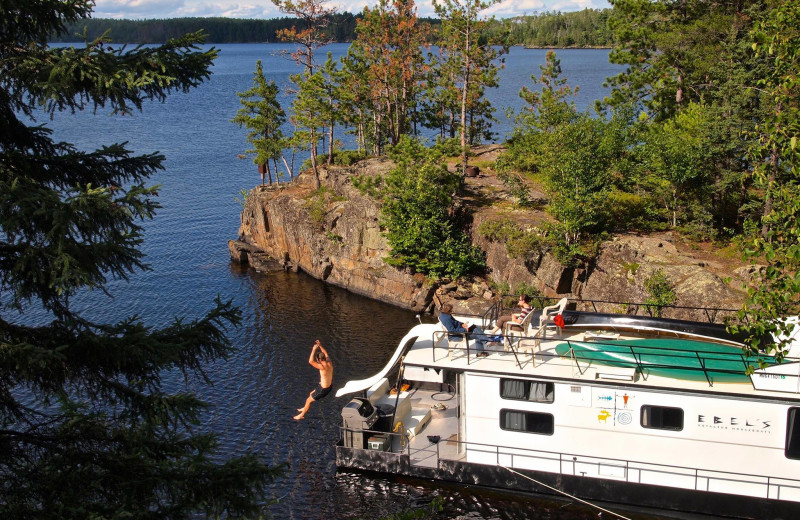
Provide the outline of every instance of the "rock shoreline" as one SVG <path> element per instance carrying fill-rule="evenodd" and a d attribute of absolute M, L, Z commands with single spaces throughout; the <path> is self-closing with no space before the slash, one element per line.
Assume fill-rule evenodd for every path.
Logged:
<path fill-rule="evenodd" d="M 303 173 L 290 183 L 257 187 L 249 193 L 242 213 L 238 239 L 228 242 L 232 261 L 260 270 L 280 269 L 301 270 L 318 279 L 368 297 L 421 313 L 430 312 L 443 301 L 453 302 L 458 312 L 480 315 L 499 296 L 496 287 L 532 287 L 545 297 L 583 300 L 582 308 L 608 312 L 637 312 L 629 303 L 643 303 L 649 298 L 643 283 L 659 268 L 670 281 L 677 297 L 676 307 L 704 307 L 720 309 L 739 309 L 746 295 L 740 287 L 752 273 L 749 267 L 696 258 L 678 250 L 676 237 L 672 233 L 616 236 L 601 246 L 599 255 L 589 264 L 576 268 L 564 268 L 550 253 L 524 260 L 510 258 L 503 243 L 490 242 L 476 232 L 480 223 L 497 215 L 485 208 L 467 206 L 473 217 L 470 233 L 474 243 L 486 252 L 487 276 L 459 282 L 431 282 L 421 275 L 414 275 L 383 263 L 389 249 L 379 226 L 379 204 L 352 186 L 354 175 L 385 175 L 392 166 L 386 158 L 365 160 L 351 167 L 329 167 L 320 169 L 320 180 L 325 189 L 322 193 L 314 189 L 311 174 Z M 465 179 L 467 194 L 485 188 L 498 197 L 497 182 L 492 186 L 488 175 Z M 665 310 L 664 316 L 686 319 L 708 320 L 707 314 L 695 310 L 676 308 Z M 717 320 L 729 313 L 720 313 Z"/>

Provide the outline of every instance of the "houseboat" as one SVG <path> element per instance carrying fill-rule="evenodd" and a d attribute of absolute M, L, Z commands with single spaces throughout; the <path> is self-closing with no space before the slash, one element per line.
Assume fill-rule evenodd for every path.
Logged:
<path fill-rule="evenodd" d="M 407 332 L 383 370 L 366 379 L 347 382 L 335 395 L 352 397 L 342 411 L 342 435 L 335 450 L 338 468 L 483 486 L 523 493 L 556 493 L 582 500 L 736 518 L 787 520 L 800 516 L 800 327 L 795 327 L 788 357 L 780 362 L 768 355 L 745 356 L 740 342 L 721 326 L 682 320 L 565 310 L 565 302 L 531 314 L 522 331 L 509 330 L 487 346 L 488 356 L 477 356 L 474 340 L 447 333 L 439 323 L 420 323 Z M 488 315 L 480 323 L 488 330 L 493 321 Z M 462 321 L 475 318 L 455 316 Z"/>

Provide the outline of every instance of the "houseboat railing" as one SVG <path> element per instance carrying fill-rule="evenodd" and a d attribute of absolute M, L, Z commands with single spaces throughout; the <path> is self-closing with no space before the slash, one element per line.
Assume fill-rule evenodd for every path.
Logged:
<path fill-rule="evenodd" d="M 355 428 L 350 428 L 343 426 L 339 426 L 342 443 L 346 444 L 345 439 L 349 437 L 351 445 L 355 438 L 364 438 L 368 439 L 371 436 L 380 436 L 378 435 L 388 436 L 390 441 L 388 452 L 396 454 L 403 454 L 411 456 L 410 439 L 407 433 L 403 432 L 390 432 L 375 430 L 366 430 Z M 393 451 L 394 441 L 398 440 L 400 447 L 400 451 Z"/>
<path fill-rule="evenodd" d="M 575 366 L 582 376 L 590 366 L 612 367 L 634 369 L 646 382 L 652 372 L 660 370 L 680 371 L 685 373 L 699 372 L 711 387 L 721 376 L 735 376 L 755 387 L 755 382 L 747 375 L 748 368 L 759 369 L 761 360 L 768 366 L 775 363 L 771 356 L 763 355 L 757 357 L 749 356 L 743 351 L 701 350 L 685 350 L 659 346 L 615 343 L 607 341 L 592 340 L 591 345 L 601 347 L 601 351 L 576 351 L 576 345 L 582 345 L 589 342 L 565 339 L 557 341 L 568 345 L 569 350 L 566 356 Z M 472 363 L 472 358 L 476 352 L 472 345 L 474 339 L 462 333 L 451 333 L 447 331 L 434 331 L 432 335 L 432 362 L 438 362 L 437 350 L 465 352 L 468 364 Z M 523 364 L 520 358 L 520 342 L 529 342 L 528 349 L 543 339 L 536 336 L 500 336 L 506 345 L 504 353 L 512 355 L 518 368 L 523 370 Z M 464 339 L 450 341 L 449 336 L 459 336 Z M 609 353 L 618 355 L 618 359 L 609 359 Z M 798 360 L 786 358 L 783 363 Z"/>
<path fill-rule="evenodd" d="M 644 310 L 650 317 L 661 317 L 664 310 L 687 311 L 698 311 L 704 315 L 708 323 L 717 324 L 719 316 L 724 318 L 738 314 L 739 309 L 695 306 L 667 305 L 661 305 L 649 303 L 626 302 L 607 300 L 579 299 L 569 299 L 568 308 L 578 310 L 578 306 L 594 312 L 601 312 L 598 307 L 609 306 L 615 306 L 619 309 L 624 308 L 626 312 L 619 312 L 620 315 L 631 315 L 638 316 L 640 311 Z M 511 311 L 515 305 L 506 306 L 505 302 L 512 300 L 516 303 L 518 295 L 504 294 L 484 313 L 483 318 L 495 319 L 499 316 Z M 560 297 L 533 296 L 531 302 L 535 311 L 558 301 Z M 627 312 L 630 308 L 634 312 Z M 488 322 L 484 321 L 484 325 Z"/>
<path fill-rule="evenodd" d="M 694 490 L 710 491 L 714 483 L 729 483 L 756 486 L 763 490 L 763 498 L 772 498 L 779 499 L 783 489 L 800 490 L 800 480 L 745 473 L 735 473 L 681 466 L 677 466 L 630 460 L 613 459 L 600 457 L 587 457 L 580 454 L 552 452 L 455 440 L 451 439 L 447 443 L 458 445 L 457 453 L 473 452 L 493 454 L 495 464 L 517 469 L 530 470 L 535 469 L 520 463 L 524 460 L 537 460 L 546 463 L 557 463 L 560 474 L 586 477 L 589 472 L 579 470 L 594 467 L 596 472 L 588 478 L 616 478 L 611 475 L 600 475 L 602 467 L 620 469 L 624 475 L 619 479 L 628 482 L 643 483 L 643 478 L 649 474 L 655 476 L 692 478 Z M 441 453 L 436 443 L 436 468 L 440 459 L 450 460 Z M 429 446 L 415 450 L 409 449 L 409 457 L 417 451 L 430 452 Z M 510 460 L 510 464 L 505 464 L 505 460 Z"/>
<path fill-rule="evenodd" d="M 591 345 L 606 346 L 607 350 L 599 352 L 590 351 L 577 353 L 573 345 L 586 343 L 567 340 L 563 340 L 569 347 L 569 355 L 582 376 L 594 361 L 603 366 L 613 366 L 623 368 L 634 368 L 641 375 L 643 379 L 647 380 L 649 372 L 659 369 L 702 372 L 709 385 L 713 387 L 713 374 L 723 374 L 746 377 L 748 367 L 759 368 L 759 359 L 748 358 L 743 351 L 739 354 L 728 351 L 695 351 L 631 344 L 624 344 L 596 341 L 592 341 Z M 659 363 L 658 360 L 666 360 L 670 358 L 689 359 L 696 360 L 699 366 L 689 366 L 670 362 Z M 716 361 L 729 364 L 739 362 L 742 368 L 729 368 L 713 367 L 708 364 Z M 623 356 L 628 356 L 629 360 L 621 358 L 610 361 L 606 358 L 609 352 Z M 583 368 L 580 362 L 586 362 Z M 646 355 L 648 362 L 643 361 Z"/>
<path fill-rule="evenodd" d="M 713 483 L 726 483 L 750 485 L 762 489 L 762 498 L 779 499 L 783 489 L 800 490 L 800 480 L 745 473 L 736 473 L 631 460 L 615 459 L 561 452 L 553 452 L 448 439 L 448 444 L 458 446 L 451 451 L 459 454 L 472 452 L 493 455 L 495 464 L 523 470 L 536 470 L 528 465 L 523 464 L 526 460 L 557 464 L 559 474 L 597 478 L 612 478 L 642 484 L 645 476 L 679 477 L 690 478 L 693 482 L 693 489 L 701 491 L 711 491 Z M 439 467 L 440 460 L 452 460 L 452 457 L 443 456 L 440 447 L 440 443 L 427 444 L 421 448 L 411 448 L 411 440 L 406 433 L 354 429 L 340 426 L 343 444 L 346 435 L 361 435 L 363 439 L 375 435 L 390 436 L 389 453 L 411 457 L 418 453 L 435 454 L 434 467 Z M 603 467 L 620 469 L 623 476 L 600 475 Z M 400 447 L 399 452 L 392 449 L 397 439 Z M 580 469 L 585 469 L 594 468 L 594 474 Z M 467 460 L 468 463 L 486 463 Z"/>

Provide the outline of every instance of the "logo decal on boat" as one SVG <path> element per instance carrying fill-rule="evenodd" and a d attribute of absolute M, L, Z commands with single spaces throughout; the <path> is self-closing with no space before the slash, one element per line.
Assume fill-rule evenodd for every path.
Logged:
<path fill-rule="evenodd" d="M 727 417 L 698 415 L 698 426 L 704 428 L 713 428 L 730 430 L 735 431 L 740 431 L 764 433 L 771 433 L 771 420 L 766 420 L 749 418 Z"/>

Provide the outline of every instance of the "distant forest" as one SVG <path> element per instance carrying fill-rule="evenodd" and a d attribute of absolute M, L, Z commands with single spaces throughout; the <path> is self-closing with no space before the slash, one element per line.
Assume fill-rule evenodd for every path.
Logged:
<path fill-rule="evenodd" d="M 265 20 L 214 17 L 216 18 L 183 18 L 138 20 L 90 19 L 68 26 L 68 31 L 62 37 L 50 39 L 54 42 L 83 42 L 84 27 L 86 31 L 86 37 L 90 42 L 110 30 L 110 36 L 113 42 L 140 44 L 165 43 L 168 39 L 179 37 L 191 32 L 202 30 L 207 34 L 207 43 L 279 43 L 276 33 L 282 29 L 287 29 L 298 24 L 298 19 L 287 17 Z M 354 37 L 357 17 L 349 13 L 333 14 L 327 28 L 327 37 L 336 42 L 351 42 Z"/>
<path fill-rule="evenodd" d="M 529 16 L 522 16 L 511 19 L 497 21 L 497 29 L 508 28 L 513 44 L 531 47 L 582 48 L 591 47 L 612 47 L 612 35 L 607 26 L 607 20 L 611 13 L 611 9 L 598 10 L 593 8 L 580 11 L 566 13 L 550 12 Z"/>
<path fill-rule="evenodd" d="M 69 31 L 60 37 L 52 37 L 52 42 L 82 42 L 85 27 L 87 39 L 91 41 L 109 30 L 113 42 L 139 44 L 162 43 L 169 39 L 202 29 L 208 36 L 207 43 L 273 43 L 281 41 L 275 36 L 278 31 L 297 25 L 299 19 L 287 17 L 266 20 L 219 18 L 183 18 L 152 20 L 89 19 L 69 27 Z M 586 9 L 582 11 L 565 13 L 551 12 L 494 21 L 492 32 L 510 31 L 512 44 L 536 47 L 610 47 L 611 39 L 606 23 L 610 10 Z M 327 38 L 337 42 L 352 42 L 355 37 L 355 30 L 360 14 L 340 13 L 331 16 L 327 29 Z M 429 23 L 435 29 L 441 24 L 439 19 L 421 17 L 420 21 Z"/>

